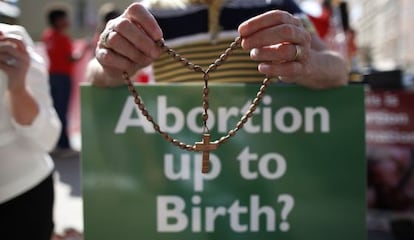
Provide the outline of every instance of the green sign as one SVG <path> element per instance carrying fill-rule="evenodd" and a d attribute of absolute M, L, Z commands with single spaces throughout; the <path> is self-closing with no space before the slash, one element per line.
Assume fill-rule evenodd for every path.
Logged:
<path fill-rule="evenodd" d="M 312 240 L 365 240 L 365 203 L 364 94 L 362 87 L 349 87 L 324 91 L 317 91 L 291 86 L 271 86 L 251 121 L 233 138 L 210 155 L 211 169 L 209 174 L 201 175 L 201 153 L 191 153 L 175 148 L 154 131 L 152 127 L 139 112 L 125 87 L 106 89 L 84 86 L 82 90 L 83 178 L 85 226 L 85 240 L 138 240 L 251 240 L 255 239 Z M 202 132 L 201 85 L 159 85 L 155 86 L 137 86 L 146 105 L 162 128 L 177 138 L 189 144 L 200 141 Z M 235 125 L 250 104 L 260 85 L 212 85 L 209 126 L 213 140 L 219 138 Z"/>

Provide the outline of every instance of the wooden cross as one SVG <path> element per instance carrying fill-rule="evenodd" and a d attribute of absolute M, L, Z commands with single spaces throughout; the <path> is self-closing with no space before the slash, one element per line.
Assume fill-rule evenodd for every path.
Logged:
<path fill-rule="evenodd" d="M 211 143 L 210 141 L 211 137 L 210 134 L 203 134 L 203 141 L 201 142 L 196 142 L 195 145 L 195 150 L 197 151 L 201 151 L 202 153 L 202 173 L 208 173 L 210 170 L 210 158 L 209 160 L 210 155 L 210 151 L 216 150 L 217 148 L 217 143 Z"/>

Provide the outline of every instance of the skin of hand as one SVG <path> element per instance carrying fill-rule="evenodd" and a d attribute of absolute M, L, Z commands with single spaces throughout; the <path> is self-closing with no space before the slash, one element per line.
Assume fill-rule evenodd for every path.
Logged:
<path fill-rule="evenodd" d="M 163 38 L 163 33 L 155 19 L 149 11 L 139 3 L 134 3 L 128 7 L 122 15 L 108 22 L 106 27 L 102 34 L 110 31 L 106 41 L 109 48 L 104 47 L 101 41 L 98 45 L 96 51 L 96 59 L 103 66 L 101 78 L 105 78 L 103 74 L 110 78 L 119 78 L 125 70 L 131 75 L 140 69 L 149 65 L 162 54 L 162 50 L 157 46 L 155 42 Z"/>
<path fill-rule="evenodd" d="M 39 111 L 37 103 L 26 89 L 26 77 L 30 64 L 30 57 L 25 45 L 20 37 L 15 35 L 7 35 L 7 36 L 0 32 L 0 69 L 4 71 L 9 78 L 7 94 L 9 99 L 11 112 L 16 122 L 22 125 L 30 125 L 38 114 Z M 10 66 L 5 63 L 11 58 L 16 59 L 16 64 Z"/>
<path fill-rule="evenodd" d="M 270 77 L 279 76 L 283 81 L 302 85 L 313 88 L 325 88 L 345 85 L 347 80 L 347 70 L 345 61 L 338 55 L 330 51 L 326 50 L 320 39 L 308 32 L 302 25 L 300 19 L 284 11 L 274 10 L 252 18 L 241 24 L 239 28 L 239 33 L 243 39 L 242 47 L 251 51 L 251 59 L 259 62 L 258 71 Z M 100 42 L 96 50 L 96 61 L 91 61 L 87 75 L 94 84 L 100 86 L 118 85 L 122 83 L 121 76 L 122 72 L 126 71 L 131 75 L 135 74 L 139 69 L 149 65 L 162 54 L 161 48 L 157 47 L 155 42 L 163 37 L 163 33 L 155 19 L 145 7 L 138 3 L 134 3 L 128 7 L 121 16 L 109 22 L 102 34 L 109 33 L 106 38 L 106 46 Z M 296 45 L 300 46 L 301 54 L 299 59 L 295 59 L 296 51 Z"/>
<path fill-rule="evenodd" d="M 279 76 L 282 81 L 290 83 L 296 83 L 313 88 L 324 88 L 345 85 L 347 80 L 347 69 L 345 61 L 337 54 L 327 50 L 319 38 L 314 34 L 309 33 L 303 26 L 300 19 L 284 11 L 274 10 L 265 13 L 252 18 L 246 21 L 240 25 L 239 30 L 240 34 L 243 39 L 242 44 L 243 48 L 251 51 L 251 59 L 259 62 L 258 70 L 262 73 L 268 76 Z M 298 59 L 295 59 L 296 51 L 296 45 L 301 49 L 301 53 Z"/>

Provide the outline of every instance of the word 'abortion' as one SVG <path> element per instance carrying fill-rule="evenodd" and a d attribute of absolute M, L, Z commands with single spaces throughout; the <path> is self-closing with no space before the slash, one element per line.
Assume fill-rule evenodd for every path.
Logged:
<path fill-rule="evenodd" d="M 330 133 L 330 113 L 325 107 L 317 106 L 300 109 L 290 106 L 286 106 L 276 109 L 272 105 L 272 97 L 264 96 L 262 105 L 256 109 L 253 119 L 245 124 L 244 131 L 248 133 L 270 133 L 277 131 L 288 134 L 302 131 L 306 133 L 314 133 L 318 131 L 322 133 Z M 157 99 L 156 119 L 162 129 L 167 132 L 172 134 L 181 132 L 186 127 L 191 131 L 195 133 L 202 133 L 204 129 L 200 121 L 202 115 L 204 110 L 200 107 L 196 107 L 185 113 L 178 107 L 169 105 L 167 96 L 159 95 Z M 125 103 L 117 123 L 115 130 L 115 134 L 124 134 L 130 128 L 142 128 L 145 133 L 150 134 L 155 132 L 152 126 L 140 112 L 136 106 L 132 97 L 128 97 Z M 250 100 L 241 107 L 218 107 L 216 111 L 208 110 L 209 117 L 207 125 L 210 130 L 215 129 L 219 133 L 226 133 L 234 124 L 248 109 L 251 104 Z"/>

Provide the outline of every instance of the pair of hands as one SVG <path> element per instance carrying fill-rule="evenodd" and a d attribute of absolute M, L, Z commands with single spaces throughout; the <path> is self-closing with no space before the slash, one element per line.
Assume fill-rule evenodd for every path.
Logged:
<path fill-rule="evenodd" d="M 25 81 L 28 70 L 30 66 L 30 57 L 25 45 L 21 37 L 13 34 L 6 35 L 0 31 L 0 69 L 4 71 L 9 78 L 8 85 L 8 89 L 10 93 L 19 92 L 25 89 Z"/>
<path fill-rule="evenodd" d="M 242 47 L 250 52 L 251 59 L 258 62 L 258 70 L 262 73 L 268 76 L 280 76 L 285 82 L 296 82 L 297 79 L 306 77 L 310 71 L 311 34 L 303 27 L 300 19 L 286 12 L 277 10 L 271 11 L 250 19 L 240 25 L 238 31 L 243 40 Z M 115 78 L 120 76 L 125 71 L 132 75 L 140 69 L 149 65 L 162 54 L 162 50 L 157 46 L 155 42 L 163 38 L 163 33 L 155 19 L 147 9 L 138 3 L 129 6 L 121 16 L 110 21 L 101 35 L 100 41 L 96 50 L 96 58 L 103 67 L 105 73 Z M 297 47 L 299 47 L 300 56 L 298 56 L 298 51 Z"/>

